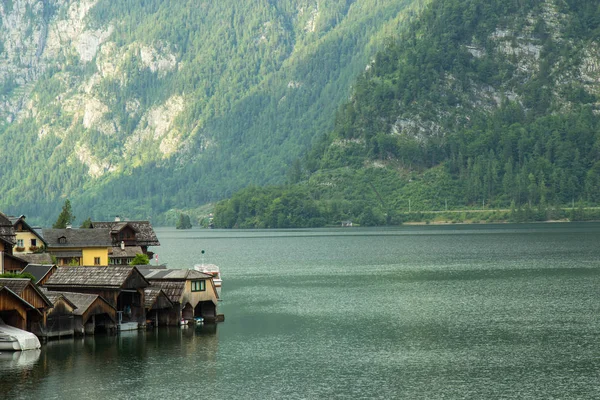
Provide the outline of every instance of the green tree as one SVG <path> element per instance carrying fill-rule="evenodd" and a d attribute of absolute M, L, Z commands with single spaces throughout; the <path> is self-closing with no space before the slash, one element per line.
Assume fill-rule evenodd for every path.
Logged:
<path fill-rule="evenodd" d="M 90 217 L 87 218 L 87 219 L 83 221 L 82 225 L 79 227 L 83 229 L 88 229 L 92 228 L 92 222 Z"/>
<path fill-rule="evenodd" d="M 63 229 L 72 224 L 75 219 L 75 217 L 72 212 L 71 204 L 69 200 L 70 199 L 66 199 L 64 204 L 62 210 L 52 228 L 59 229 Z"/>
<path fill-rule="evenodd" d="M 190 229 L 193 227 L 192 226 L 189 215 L 180 212 L 179 219 L 176 225 L 176 229 Z"/>
<path fill-rule="evenodd" d="M 150 261 L 148 256 L 144 254 L 136 254 L 136 255 L 133 259 L 129 264 L 130 265 L 148 265 Z"/>

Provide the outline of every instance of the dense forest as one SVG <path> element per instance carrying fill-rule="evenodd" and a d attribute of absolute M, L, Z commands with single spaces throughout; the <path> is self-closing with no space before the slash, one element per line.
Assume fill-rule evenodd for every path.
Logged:
<path fill-rule="evenodd" d="M 11 214 L 27 214 L 34 223 L 49 223 L 59 211 L 65 197 L 71 199 L 75 215 L 104 219 L 115 215 L 153 219 L 154 223 L 174 224 L 181 210 L 197 216 L 197 207 L 229 196 L 247 185 L 284 184 L 289 165 L 308 151 L 317 139 L 333 129 L 335 110 L 348 99 L 352 83 L 388 38 L 401 31 L 429 0 L 338 0 L 230 1 L 99 0 L 94 2 L 57 0 L 49 1 L 27 0 L 0 4 L 0 118 L 0 144 L 5 158 L 0 165 L 0 209 Z"/>
<path fill-rule="evenodd" d="M 288 171 L 288 184 L 265 188 L 246 188 L 216 206 L 215 225 L 222 227 L 275 227 L 320 226 L 351 220 L 364 225 L 396 224 L 408 220 L 422 220 L 424 211 L 489 209 L 488 217 L 506 220 L 585 219 L 584 206 L 597 206 L 600 197 L 600 121 L 598 116 L 600 9 L 595 1 L 490 0 L 441 0 L 432 2 L 398 39 L 390 40 L 353 86 L 350 100 L 338 109 L 333 129 L 312 147 L 308 155 L 294 163 Z"/>

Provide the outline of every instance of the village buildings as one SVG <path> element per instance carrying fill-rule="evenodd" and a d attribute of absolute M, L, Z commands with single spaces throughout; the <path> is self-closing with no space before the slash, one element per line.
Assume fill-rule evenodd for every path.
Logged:
<path fill-rule="evenodd" d="M 198 319 L 210 322 L 218 320 L 217 307 L 219 298 L 213 276 L 195 270 L 156 268 L 128 265 L 137 254 L 152 255 L 148 247 L 161 245 L 149 221 L 93 222 L 90 229 L 35 229 L 27 224 L 24 217 L 7 217 L 0 212 L 0 272 L 25 273 L 32 279 L 16 278 L 0 278 L 0 323 L 35 333 L 38 337 L 48 339 L 140 328 L 147 326 L 179 325 L 183 323 L 195 323 Z"/>

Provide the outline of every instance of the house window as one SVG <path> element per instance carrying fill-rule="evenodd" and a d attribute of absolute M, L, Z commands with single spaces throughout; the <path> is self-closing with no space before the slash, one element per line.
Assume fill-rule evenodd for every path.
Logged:
<path fill-rule="evenodd" d="M 31 246 L 37 246 L 37 239 L 31 239 Z"/>
<path fill-rule="evenodd" d="M 23 239 L 17 239 L 17 247 L 24 247 L 24 244 Z"/>
<path fill-rule="evenodd" d="M 94 257 L 94 265 L 100 265 L 101 261 L 101 258 L 99 257 Z"/>
<path fill-rule="evenodd" d="M 66 244 L 66 237 L 62 236 L 64 237 L 60 237 L 58 240 L 59 243 L 62 244 Z"/>
<path fill-rule="evenodd" d="M 205 280 L 200 280 L 196 281 L 192 281 L 191 284 L 192 292 L 205 291 L 206 289 L 205 284 Z"/>

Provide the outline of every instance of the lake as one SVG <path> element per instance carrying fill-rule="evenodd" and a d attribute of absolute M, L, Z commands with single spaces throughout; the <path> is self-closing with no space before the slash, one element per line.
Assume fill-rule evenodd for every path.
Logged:
<path fill-rule="evenodd" d="M 600 398 L 600 223 L 567 224 L 409 226 L 371 229 L 257 230 L 245 231 L 156 229 L 162 246 L 153 249 L 170 268 L 186 268 L 202 262 L 220 265 L 224 283 L 219 311 L 225 314 L 225 323 L 188 329 L 164 328 L 113 336 L 99 336 L 49 342 L 41 351 L 21 356 L 0 354 L 0 392 L 5 399 L 199 398 L 226 399 L 392 399 L 491 398 L 546 399 Z"/>

